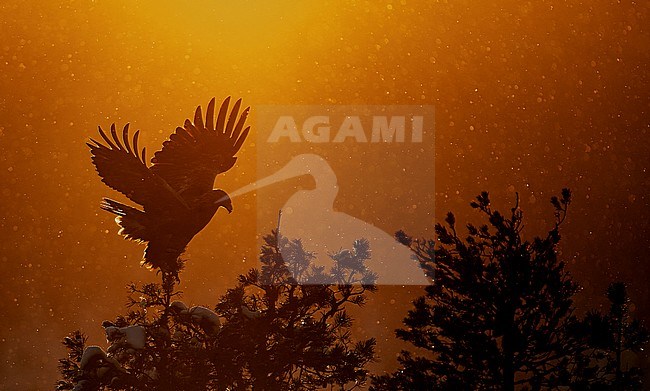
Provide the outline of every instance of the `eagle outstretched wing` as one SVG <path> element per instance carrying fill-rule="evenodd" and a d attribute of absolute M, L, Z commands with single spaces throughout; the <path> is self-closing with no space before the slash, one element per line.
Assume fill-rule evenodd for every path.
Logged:
<path fill-rule="evenodd" d="M 197 107 L 193 124 L 189 119 L 185 120 L 184 127 L 178 127 L 168 140 L 163 143 L 163 148 L 154 154 L 152 161 L 151 171 L 162 178 L 184 199 L 189 202 L 212 190 L 216 176 L 230 169 L 235 163 L 236 159 L 235 155 L 241 147 L 249 132 L 250 127 L 243 128 L 250 108 L 244 109 L 240 115 L 241 99 L 236 101 L 229 115 L 227 116 L 230 100 L 229 96 L 222 104 L 214 124 L 215 104 L 215 98 L 211 100 L 207 107 L 205 122 L 202 117 L 201 106 Z"/>
<path fill-rule="evenodd" d="M 99 126 L 99 132 L 106 145 L 93 139 L 87 144 L 90 148 L 92 155 L 92 161 L 103 182 L 113 189 L 125 195 L 134 202 L 143 206 L 145 210 L 151 210 L 164 211 L 170 208 L 188 208 L 187 204 L 180 198 L 166 182 L 147 167 L 145 161 L 145 147 L 138 153 L 138 141 L 139 131 L 134 132 L 132 144 L 129 140 L 129 124 L 125 126 L 122 132 L 121 142 L 113 123 L 111 127 L 110 138 Z"/>

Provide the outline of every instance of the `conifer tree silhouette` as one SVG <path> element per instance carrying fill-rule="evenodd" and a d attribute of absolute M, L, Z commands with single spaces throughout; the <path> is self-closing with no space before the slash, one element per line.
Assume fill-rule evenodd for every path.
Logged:
<path fill-rule="evenodd" d="M 621 282 L 614 282 L 608 286 L 606 295 L 610 303 L 610 311 L 604 314 L 594 310 L 588 312 L 584 319 L 576 330 L 576 335 L 582 338 L 586 348 L 579 356 L 579 362 L 572 385 L 572 389 L 585 390 L 643 390 L 643 372 L 641 368 L 630 363 L 630 360 L 625 357 L 640 353 L 650 340 L 650 332 L 639 320 L 630 318 L 629 298 L 626 284 Z"/>
<path fill-rule="evenodd" d="M 573 358 L 581 348 L 580 342 L 570 330 L 577 324 L 572 299 L 578 288 L 567 273 L 564 262 L 558 259 L 556 250 L 560 239 L 559 228 L 565 218 L 571 199 L 570 191 L 564 188 L 561 198 L 552 197 L 556 222 L 547 235 L 527 241 L 522 238 L 523 214 L 517 202 L 508 215 L 492 209 L 488 193 L 483 191 L 471 205 L 487 218 L 488 223 L 480 226 L 467 225 L 468 236 L 463 238 L 457 230 L 454 214 L 448 213 L 445 226 L 436 224 L 438 246 L 434 240 L 414 240 L 401 231 L 396 238 L 411 246 L 434 279 L 434 284 L 425 288 L 426 295 L 417 299 L 404 321 L 405 328 L 397 330 L 397 336 L 429 354 L 419 354 L 403 351 L 399 357 L 400 369 L 394 373 L 374 378 L 372 390 L 490 389 L 511 390 L 524 388 L 535 389 L 555 387 L 567 381 Z"/>
<path fill-rule="evenodd" d="M 375 291 L 374 281 L 376 277 L 364 266 L 371 256 L 368 241 L 356 240 L 352 248 L 330 255 L 334 264 L 330 270 L 314 266 L 315 255 L 304 250 L 300 241 L 283 238 L 275 232 L 265 237 L 260 259 L 262 267 L 240 276 L 237 286 L 229 290 L 213 309 L 200 306 L 189 306 L 178 300 L 180 295 L 175 286 L 177 280 L 163 277 L 163 282 L 130 286 L 130 310 L 127 315 L 103 323 L 109 345 L 107 349 L 87 345 L 86 337 L 78 330 L 63 340 L 69 351 L 68 357 L 60 360 L 60 377 L 56 390 L 175 390 L 314 390 L 324 388 L 347 390 L 357 389 L 365 383 L 368 373 L 365 367 L 374 357 L 375 339 L 354 341 L 349 332 L 354 321 L 346 312 L 346 306 L 364 304 L 366 293 Z M 327 284 L 301 284 L 310 279 L 317 279 Z"/>

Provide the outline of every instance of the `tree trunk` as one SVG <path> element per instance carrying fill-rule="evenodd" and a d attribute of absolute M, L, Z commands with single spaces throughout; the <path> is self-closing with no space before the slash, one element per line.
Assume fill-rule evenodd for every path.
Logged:
<path fill-rule="evenodd" d="M 622 351 L 622 338 L 623 330 L 622 319 L 617 319 L 616 344 L 616 361 L 615 384 L 615 390 L 623 390 L 622 379 L 621 361 Z"/>
<path fill-rule="evenodd" d="M 502 386 L 503 391 L 515 391 L 515 374 L 514 351 L 514 343 L 513 339 L 515 335 L 514 320 L 514 311 L 511 310 L 506 318 L 505 316 L 506 321 L 502 342 L 503 353 L 504 357 L 503 370 L 503 377 Z"/>
<path fill-rule="evenodd" d="M 504 336 L 504 356 L 503 379 L 503 391 L 514 391 L 514 379 L 515 375 L 514 364 L 514 353 L 511 347 L 506 347 L 506 341 L 511 338 L 505 335 Z"/>

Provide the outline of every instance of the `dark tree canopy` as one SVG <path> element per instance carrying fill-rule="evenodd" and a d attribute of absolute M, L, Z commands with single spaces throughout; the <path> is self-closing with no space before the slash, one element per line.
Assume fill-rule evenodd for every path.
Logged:
<path fill-rule="evenodd" d="M 560 239 L 559 229 L 570 203 L 570 192 L 564 189 L 561 199 L 553 197 L 552 202 L 555 208 L 556 223 L 546 235 L 529 241 L 522 239 L 523 214 L 517 203 L 507 215 L 493 209 L 486 191 L 470 204 L 485 216 L 489 223 L 479 226 L 467 225 L 468 235 L 464 237 L 458 232 L 454 214 L 448 213 L 445 225 L 436 224 L 438 246 L 434 240 L 414 240 L 402 232 L 397 235 L 398 239 L 411 246 L 421 260 L 435 275 L 434 284 L 426 288 L 426 295 L 416 300 L 404 321 L 406 327 L 397 331 L 397 336 L 417 347 L 422 354 L 403 352 L 399 358 L 401 368 L 393 374 L 377 377 L 373 385 L 375 390 L 456 389 L 495 389 L 510 390 L 524 386 L 534 389 L 556 386 L 564 381 L 571 358 L 579 348 L 576 340 L 566 331 L 575 324 L 572 298 L 578 288 L 568 275 L 564 264 L 557 256 L 557 245 Z"/>
<path fill-rule="evenodd" d="M 262 267 L 240 276 L 238 284 L 224 295 L 214 309 L 198 306 L 189 306 L 178 300 L 179 293 L 174 291 L 174 280 L 164 280 L 162 284 L 147 284 L 141 287 L 131 286 L 131 312 L 112 321 L 104 322 L 109 347 L 105 350 L 97 346 L 87 346 L 85 337 L 79 332 L 75 332 L 63 341 L 70 351 L 68 358 L 59 361 L 62 377 L 57 386 L 58 390 L 209 390 L 314 390 L 326 387 L 344 390 L 357 389 L 365 383 L 368 374 L 365 367 L 374 357 L 374 339 L 354 341 L 351 335 L 352 318 L 345 312 L 348 305 L 364 305 L 366 292 L 374 292 L 374 277 L 364 265 L 370 257 L 368 241 L 357 240 L 351 249 L 330 255 L 334 265 L 331 270 L 313 266 L 314 255 L 304 250 L 300 241 L 291 241 L 273 234 L 266 236 L 260 259 Z M 301 285 L 290 270 L 303 270 L 297 275 L 306 280 L 315 278 L 329 282 L 323 285 Z"/>
<path fill-rule="evenodd" d="M 343 250 L 331 255 L 334 265 L 329 271 L 312 265 L 314 255 L 304 250 L 300 241 L 268 234 L 262 249 L 261 270 L 253 270 L 241 277 L 238 286 L 229 290 L 216 308 L 228 320 L 221 332 L 222 349 L 229 355 L 219 359 L 219 372 L 235 378 L 219 385 L 225 386 L 235 380 L 257 390 L 314 390 L 335 385 L 346 390 L 357 388 L 365 382 L 367 372 L 364 368 L 374 357 L 374 339 L 353 342 L 350 331 L 353 320 L 346 312 L 345 305 L 364 305 L 365 293 L 374 291 L 374 276 L 368 272 L 365 263 L 370 257 L 368 241 L 356 240 L 351 250 Z M 255 310 L 256 316 L 240 316 L 241 311 Z M 301 284 L 310 280 L 326 281 L 326 284 Z"/>
<path fill-rule="evenodd" d="M 470 205 L 481 212 L 489 223 L 478 226 L 467 224 L 468 235 L 464 238 L 458 233 L 454 214 L 448 213 L 445 226 L 436 224 L 437 240 L 414 240 L 402 231 L 396 234 L 397 239 L 412 248 L 430 273 L 435 273 L 435 284 L 426 287 L 426 295 L 417 299 L 404 321 L 405 328 L 396 331 L 397 336 L 418 348 L 415 352 L 403 351 L 399 357 L 400 369 L 393 373 L 373 378 L 372 390 L 437 390 L 460 389 L 493 390 L 535 390 L 563 388 L 577 390 L 642 390 L 642 371 L 627 360 L 625 354 L 639 353 L 648 342 L 650 334 L 640 322 L 629 318 L 628 298 L 625 283 L 612 283 L 606 293 L 612 307 L 607 315 L 591 310 L 582 320 L 575 317 L 572 298 L 578 289 L 558 256 L 559 230 L 571 201 L 569 189 L 563 189 L 561 198 L 552 197 L 551 202 L 555 210 L 555 224 L 545 236 L 526 241 L 522 238 L 523 214 L 517 203 L 507 216 L 492 209 L 487 192 L 482 194 Z"/>
<path fill-rule="evenodd" d="M 574 389 L 599 391 L 612 390 L 643 390 L 643 372 L 640 367 L 630 364 L 630 357 L 641 352 L 650 340 L 650 332 L 639 320 L 631 319 L 629 308 L 630 299 L 627 292 L 627 285 L 618 281 L 608 287 L 606 295 L 610 303 L 610 311 L 604 314 L 593 310 L 589 311 L 576 330 L 576 334 L 580 337 L 585 344 L 585 348 L 579 357 L 579 362 L 572 385 Z"/>

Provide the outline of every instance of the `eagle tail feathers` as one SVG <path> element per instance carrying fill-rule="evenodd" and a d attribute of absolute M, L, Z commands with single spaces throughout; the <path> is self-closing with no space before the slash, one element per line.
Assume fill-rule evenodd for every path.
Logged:
<path fill-rule="evenodd" d="M 149 221 L 148 217 L 146 213 L 137 209 L 113 200 L 106 198 L 104 198 L 100 206 L 104 210 L 117 215 L 116 220 L 117 224 L 121 227 L 119 234 L 125 237 L 126 239 L 138 242 L 146 242 L 150 240 L 150 236 L 148 231 Z"/>

